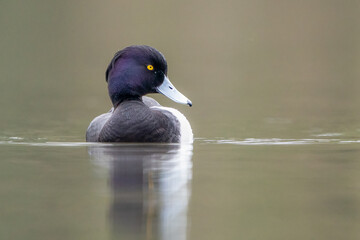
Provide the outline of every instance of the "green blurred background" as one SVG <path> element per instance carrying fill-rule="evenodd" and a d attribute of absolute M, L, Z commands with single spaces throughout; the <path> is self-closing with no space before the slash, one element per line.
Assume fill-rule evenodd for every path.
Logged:
<path fill-rule="evenodd" d="M 332 132 L 341 131 L 352 132 L 359 127 L 360 87 L 360 2 L 356 1 L 169 1 L 4 1 L 0 2 L 0 58 L 1 86 L 0 90 L 1 128 L 3 135 L 26 134 L 31 128 L 31 136 L 37 135 L 52 138 L 83 140 L 85 131 L 91 119 L 111 107 L 108 97 L 104 74 L 107 65 L 116 51 L 132 44 L 144 44 L 153 46 L 162 52 L 168 60 L 170 78 L 177 88 L 194 102 L 193 108 L 179 105 L 159 95 L 154 97 L 164 105 L 176 107 L 186 115 L 192 124 L 196 137 L 212 138 L 217 137 L 301 137 L 304 131 Z"/>

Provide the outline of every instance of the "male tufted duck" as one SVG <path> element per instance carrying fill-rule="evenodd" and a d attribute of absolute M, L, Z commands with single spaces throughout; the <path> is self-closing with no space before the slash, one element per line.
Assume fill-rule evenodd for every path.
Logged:
<path fill-rule="evenodd" d="M 169 80 L 167 76 L 167 63 L 163 55 L 159 51 L 149 46 L 138 45 L 128 47 L 116 53 L 109 65 L 106 71 L 106 80 L 108 84 L 108 90 L 113 106 L 110 111 L 95 118 L 90 124 L 86 133 L 86 142 L 152 142 L 175 143 L 193 143 L 193 136 L 191 127 L 185 116 L 175 109 L 171 108 L 163 107 L 155 100 L 149 97 L 143 96 L 149 93 L 161 93 L 176 102 L 192 106 L 191 101 L 178 91 Z"/>

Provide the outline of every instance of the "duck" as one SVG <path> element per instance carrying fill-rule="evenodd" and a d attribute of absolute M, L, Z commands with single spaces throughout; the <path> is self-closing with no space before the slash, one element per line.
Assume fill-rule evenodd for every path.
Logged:
<path fill-rule="evenodd" d="M 167 75 L 167 62 L 163 54 L 154 48 L 146 45 L 133 45 L 116 52 L 106 70 L 105 77 L 107 84 L 109 96 L 113 106 L 109 111 L 94 118 L 88 127 L 86 133 L 86 142 L 120 142 L 124 143 L 128 142 L 153 143 L 193 143 L 193 137 L 192 129 L 189 122 L 183 114 L 176 109 L 162 106 L 154 99 L 145 95 L 153 93 L 159 93 L 178 103 L 192 107 L 192 102 L 180 92 L 175 87 L 170 81 Z"/>

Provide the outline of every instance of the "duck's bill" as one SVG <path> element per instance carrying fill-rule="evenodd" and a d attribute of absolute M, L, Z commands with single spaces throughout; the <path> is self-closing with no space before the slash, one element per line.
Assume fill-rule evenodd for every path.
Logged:
<path fill-rule="evenodd" d="M 164 76 L 164 80 L 162 84 L 161 85 L 157 87 L 157 91 L 162 94 L 174 101 L 178 103 L 185 104 L 189 105 L 190 107 L 192 106 L 192 102 L 175 88 L 174 86 L 166 76 Z"/>

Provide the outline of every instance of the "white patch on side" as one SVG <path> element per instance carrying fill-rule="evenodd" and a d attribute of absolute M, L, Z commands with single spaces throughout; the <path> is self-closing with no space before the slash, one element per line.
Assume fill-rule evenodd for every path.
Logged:
<path fill-rule="evenodd" d="M 180 143 L 193 143 L 193 135 L 191 127 L 189 122 L 183 114 L 177 110 L 173 108 L 158 106 L 154 106 L 150 108 L 162 109 L 170 112 L 176 117 L 180 124 Z"/>
<path fill-rule="evenodd" d="M 110 117 L 111 117 L 114 110 L 114 108 L 113 108 L 107 113 L 105 113 L 98 116 L 93 119 L 89 125 L 86 134 L 86 140 L 89 141 L 93 142 L 97 142 L 98 137 L 101 130 Z"/>

